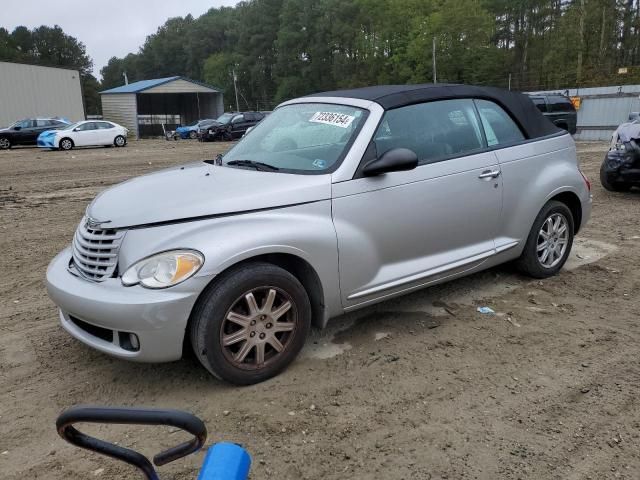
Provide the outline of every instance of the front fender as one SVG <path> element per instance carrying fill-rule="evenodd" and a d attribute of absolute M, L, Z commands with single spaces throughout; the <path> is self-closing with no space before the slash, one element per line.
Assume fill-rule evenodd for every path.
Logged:
<path fill-rule="evenodd" d="M 120 250 L 118 270 L 122 273 L 135 262 L 157 252 L 182 248 L 196 249 L 205 255 L 205 263 L 197 276 L 214 276 L 241 262 L 263 255 L 276 253 L 293 255 L 306 261 L 315 271 L 323 287 L 326 316 L 334 316 L 342 313 L 339 286 L 337 238 L 331 217 L 331 200 L 325 200 L 307 204 L 244 214 L 237 214 L 211 219 L 129 230 L 125 236 Z"/>

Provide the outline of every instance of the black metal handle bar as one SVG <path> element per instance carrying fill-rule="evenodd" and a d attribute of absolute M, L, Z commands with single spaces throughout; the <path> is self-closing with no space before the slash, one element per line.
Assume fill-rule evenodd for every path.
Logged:
<path fill-rule="evenodd" d="M 64 411 L 57 419 L 56 426 L 59 435 L 68 442 L 76 446 L 93 451 L 120 460 L 136 467 L 143 472 L 148 480 L 158 480 L 158 476 L 150 461 L 143 455 L 138 452 L 86 435 L 75 428 L 73 424 L 81 422 L 90 423 L 155 425 L 173 426 L 194 435 L 193 439 L 154 455 L 153 462 L 156 466 L 161 466 L 195 452 L 203 446 L 207 436 L 206 426 L 200 419 L 189 413 L 175 410 L 135 408 L 77 406 Z"/>

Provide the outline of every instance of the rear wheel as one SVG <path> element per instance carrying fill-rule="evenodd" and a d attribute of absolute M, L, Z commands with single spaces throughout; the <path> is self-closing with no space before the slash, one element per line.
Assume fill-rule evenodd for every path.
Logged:
<path fill-rule="evenodd" d="M 0 149 L 10 149 L 11 147 L 11 140 L 10 142 L 9 138 L 3 137 L 1 138 L 0 139 Z"/>
<path fill-rule="evenodd" d="M 550 201 L 541 210 L 535 220 L 528 237 L 521 257 L 516 261 L 516 265 L 520 271 L 535 278 L 545 278 L 557 274 L 568 258 L 572 247 L 574 235 L 574 220 L 571 211 L 565 204 L 558 201 Z"/>
<path fill-rule="evenodd" d="M 600 180 L 602 185 L 606 190 L 616 192 L 624 192 L 629 191 L 632 187 L 632 185 L 626 183 L 618 182 L 613 182 L 608 179 L 606 172 L 605 163 L 603 162 L 600 169 Z"/>
<path fill-rule="evenodd" d="M 126 144 L 126 139 L 124 136 L 120 135 L 119 135 L 115 137 L 114 141 L 114 145 L 117 147 L 124 147 Z"/>
<path fill-rule="evenodd" d="M 63 138 L 59 143 L 59 148 L 62 150 L 71 150 L 74 146 L 74 144 L 72 140 L 68 138 Z"/>
<path fill-rule="evenodd" d="M 197 132 L 195 131 L 190 131 L 189 134 L 189 138 L 192 139 L 196 139 L 197 137 Z"/>
<path fill-rule="evenodd" d="M 308 296 L 303 286 L 294 276 L 285 270 L 267 263 L 254 263 L 244 265 L 222 276 L 203 296 L 193 313 L 190 334 L 195 354 L 203 365 L 215 376 L 231 383 L 243 385 L 258 383 L 276 375 L 291 363 L 303 346 L 311 325 L 311 309 Z"/>

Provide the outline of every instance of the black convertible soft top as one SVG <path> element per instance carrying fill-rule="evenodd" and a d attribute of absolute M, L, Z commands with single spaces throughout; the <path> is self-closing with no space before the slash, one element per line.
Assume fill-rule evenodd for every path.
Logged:
<path fill-rule="evenodd" d="M 521 127 L 528 139 L 537 138 L 564 132 L 550 121 L 540 112 L 527 95 L 498 88 L 455 84 L 421 84 L 417 85 L 393 85 L 375 86 L 353 89 L 324 92 L 308 95 L 312 97 L 337 97 L 354 98 L 373 101 L 381 105 L 385 110 L 389 110 L 413 104 L 437 100 L 464 98 L 474 98 L 490 100 L 502 106 Z"/>

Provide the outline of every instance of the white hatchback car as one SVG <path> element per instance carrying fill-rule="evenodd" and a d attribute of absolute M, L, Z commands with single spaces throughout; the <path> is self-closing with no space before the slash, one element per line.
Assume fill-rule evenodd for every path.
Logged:
<path fill-rule="evenodd" d="M 37 140 L 37 147 L 66 150 L 70 150 L 75 147 L 94 146 L 111 146 L 122 147 L 126 146 L 128 130 L 124 127 L 115 123 L 107 121 L 81 121 L 59 130 L 49 130 L 40 134 Z"/>

